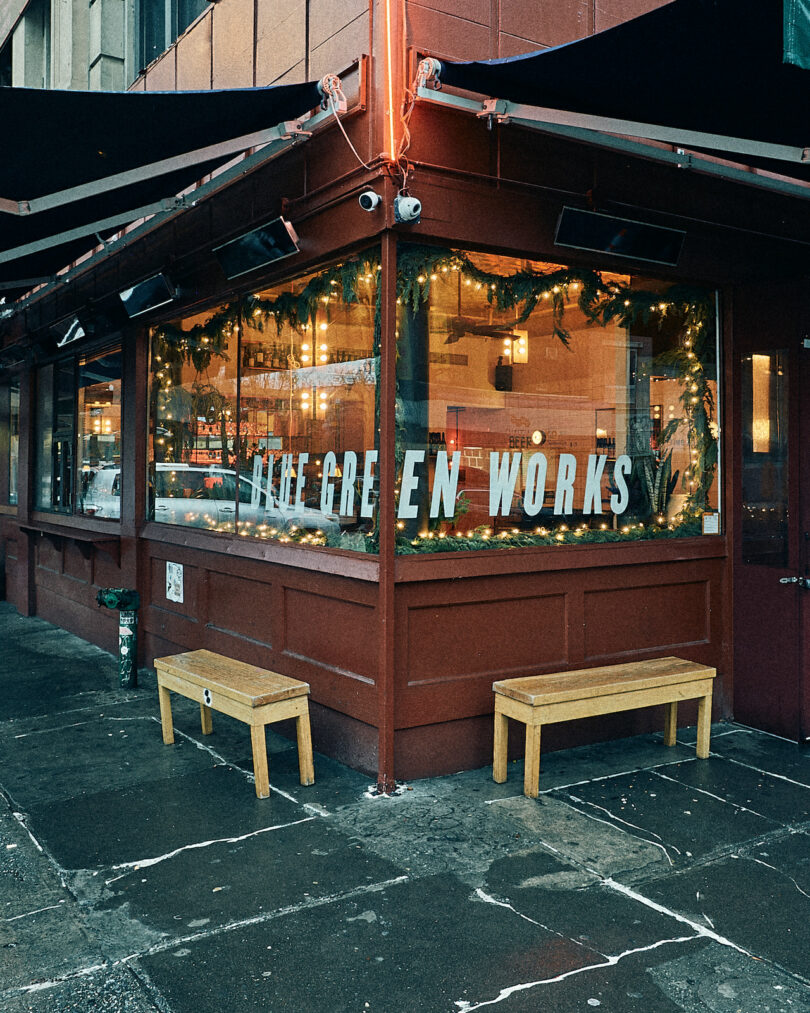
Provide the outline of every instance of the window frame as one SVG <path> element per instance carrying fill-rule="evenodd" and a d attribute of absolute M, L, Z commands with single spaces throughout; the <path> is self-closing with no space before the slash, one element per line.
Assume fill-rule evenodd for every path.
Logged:
<path fill-rule="evenodd" d="M 84 522 L 96 520 L 119 524 L 121 516 L 110 518 L 96 518 L 94 514 L 81 509 L 78 482 L 80 467 L 80 452 L 79 387 L 82 365 L 100 358 L 117 355 L 120 359 L 121 416 L 120 431 L 120 469 L 124 469 L 124 422 L 123 403 L 125 396 L 125 357 L 123 341 L 119 339 L 90 347 L 80 347 L 68 354 L 42 363 L 34 370 L 33 399 L 35 414 L 31 435 L 31 456 L 33 467 L 32 505 L 35 512 L 65 518 L 81 518 Z M 59 478 L 69 474 L 69 493 L 60 506 L 55 504 L 55 468 L 53 438 L 58 411 L 58 393 L 56 387 L 56 378 L 59 370 L 71 371 L 72 409 L 69 435 L 59 441 L 69 447 L 68 460 Z M 46 370 L 51 370 L 50 397 L 48 409 L 43 405 L 43 376 Z M 44 470 L 42 456 L 45 451 L 46 438 L 49 440 L 51 465 L 49 475 Z M 50 503 L 44 503 L 43 489 L 46 478 L 50 484 Z M 122 484 L 119 474 L 118 483 L 120 504 Z"/>

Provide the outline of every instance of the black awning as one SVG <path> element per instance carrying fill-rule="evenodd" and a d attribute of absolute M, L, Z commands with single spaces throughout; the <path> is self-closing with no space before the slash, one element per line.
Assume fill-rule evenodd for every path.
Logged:
<path fill-rule="evenodd" d="M 516 103 L 661 126 L 802 149 L 810 147 L 810 75 L 793 63 L 802 61 L 801 47 L 810 34 L 806 31 L 807 5 L 793 0 L 675 0 L 663 7 L 590 37 L 558 47 L 505 59 L 463 63 L 442 61 L 441 81 L 448 85 Z M 769 161 L 766 168 L 788 175 L 804 176 L 801 166 Z"/>
<path fill-rule="evenodd" d="M 50 275 L 97 244 L 96 233 L 107 234 L 144 215 L 158 203 L 171 198 L 240 151 L 282 135 L 285 131 L 273 129 L 317 107 L 322 100 L 318 83 L 210 92 L 87 92 L 0 88 L 0 121 L 8 140 L 7 157 L 0 162 L 0 286 L 7 288 L 16 280 Z"/>

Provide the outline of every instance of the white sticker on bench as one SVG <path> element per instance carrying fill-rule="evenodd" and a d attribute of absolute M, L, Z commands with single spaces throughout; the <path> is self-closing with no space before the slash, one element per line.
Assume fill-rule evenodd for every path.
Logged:
<path fill-rule="evenodd" d="M 204 703 L 209 706 L 211 705 L 212 695 L 210 689 L 204 688 L 203 691 L 203 695 Z"/>

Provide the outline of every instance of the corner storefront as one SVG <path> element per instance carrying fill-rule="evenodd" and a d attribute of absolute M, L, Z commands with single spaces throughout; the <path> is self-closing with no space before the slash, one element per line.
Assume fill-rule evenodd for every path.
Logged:
<path fill-rule="evenodd" d="M 802 592 L 777 582 L 807 566 L 801 537 L 800 392 L 807 368 L 800 294 L 808 263 L 806 199 L 800 187 L 753 189 L 751 176 L 688 171 L 679 160 L 555 130 L 543 131 L 419 100 L 409 114 L 408 178 L 402 181 L 386 162 L 331 177 L 324 168 L 344 143 L 333 129 L 206 194 L 176 217 L 77 269 L 68 282 L 29 296 L 7 326 L 0 477 L 7 596 L 22 612 L 38 614 L 114 650 L 114 619 L 94 606 L 98 586 L 134 587 L 142 596 L 140 661 L 201 646 L 311 683 L 314 747 L 378 777 L 379 784 L 485 764 L 491 756 L 493 680 L 672 654 L 717 667 L 716 719 L 742 710 L 763 727 L 799 739 L 806 728 L 799 636 Z M 283 218 L 297 237 L 291 255 L 243 272 L 222 256 L 226 244 Z M 630 713 L 549 730 L 548 748 L 658 728 L 657 713 Z M 171 280 L 170 299 L 130 321 L 119 294 L 162 273 Z M 421 220 L 397 221 L 395 198 L 412 193 L 421 203 Z M 771 655 L 766 684 L 733 645 Z M 94 325 L 77 338 L 59 324 L 90 317 Z M 771 582 L 785 597 L 758 608 L 758 596 Z M 370 189 L 382 199 L 369 213 L 357 201 Z"/>

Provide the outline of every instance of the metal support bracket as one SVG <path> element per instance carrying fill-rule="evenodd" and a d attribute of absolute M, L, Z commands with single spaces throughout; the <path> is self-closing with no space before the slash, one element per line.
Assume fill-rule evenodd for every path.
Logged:
<path fill-rule="evenodd" d="M 506 111 L 509 104 L 506 100 L 498 99 L 486 99 L 483 103 L 481 110 L 476 114 L 478 118 L 487 120 L 488 129 L 491 130 L 494 122 L 505 125 L 510 123 L 512 118 Z"/>

